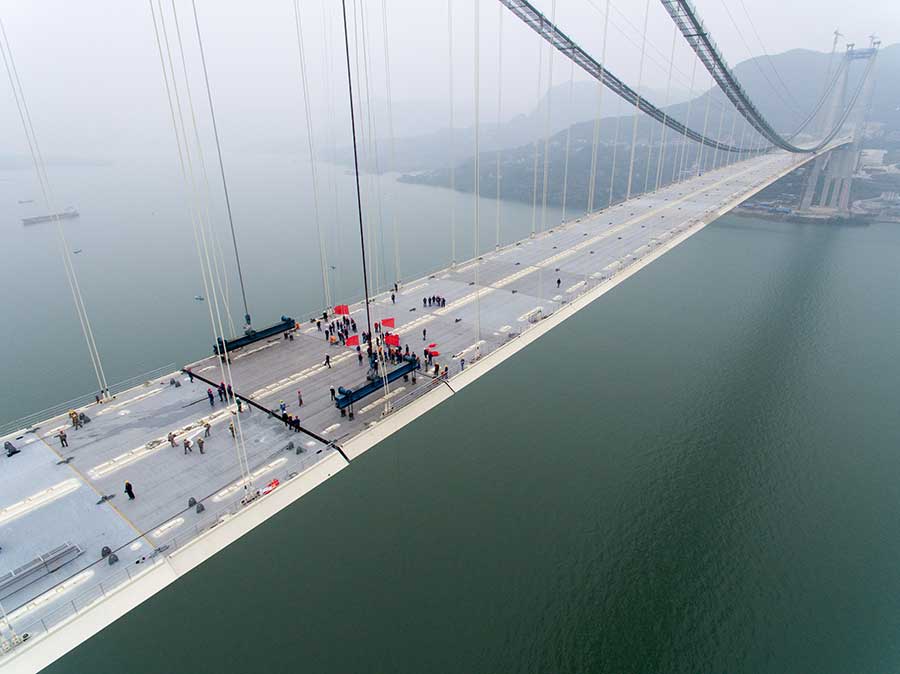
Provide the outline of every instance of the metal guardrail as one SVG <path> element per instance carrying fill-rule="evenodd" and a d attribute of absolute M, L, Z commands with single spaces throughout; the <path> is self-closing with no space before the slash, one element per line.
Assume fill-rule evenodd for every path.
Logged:
<path fill-rule="evenodd" d="M 237 492 L 237 498 L 215 509 L 208 507 L 188 529 L 180 527 L 170 535 L 156 537 L 151 529 L 119 546 L 111 552 L 122 556 L 137 541 L 153 542 L 154 550 L 141 562 L 121 560 L 119 568 L 104 574 L 103 579 L 63 595 L 64 599 L 55 609 L 29 621 L 27 616 L 12 620 L 9 626 L 0 615 L 0 661 L 17 646 L 47 633 L 67 619 L 92 607 L 123 585 L 163 561 L 167 557 L 265 497 L 262 495 L 246 503 L 241 503 L 242 492 Z M 304 453 L 294 454 L 287 464 L 270 475 L 279 479 L 279 489 L 324 459 L 324 455 Z M 109 558 L 102 557 L 57 583 L 38 597 L 48 596 L 67 582 L 86 572 L 104 570 Z M 166 522 L 194 513 L 196 508 L 190 507 L 172 515 Z M 218 490 L 198 502 L 207 505 L 213 504 Z M 35 598 L 20 606 L 6 610 L 11 615 L 39 599 Z M 15 642 L 7 637 L 14 633 L 20 641 Z M 231 485 L 233 481 L 222 487 Z"/>
<path fill-rule="evenodd" d="M 95 401 L 95 393 L 88 393 L 31 414 L 15 419 L 0 424 L 0 437 L 21 429 L 28 429 L 39 423 L 60 415 L 70 409 L 82 407 Z M 174 362 L 166 365 L 115 383 L 109 387 L 111 395 L 116 395 L 136 385 L 156 378 L 166 373 L 173 372 L 177 369 Z"/>
<path fill-rule="evenodd" d="M 266 496 L 261 496 L 246 504 L 238 498 L 215 510 L 205 510 L 201 518 L 186 529 L 179 527 L 172 535 L 155 538 L 152 529 L 118 547 L 113 553 L 121 553 L 138 540 L 155 540 L 155 550 L 140 564 L 122 562 L 121 568 L 108 574 L 105 578 L 75 593 L 57 608 L 30 622 L 13 621 L 13 627 L 20 640 L 15 646 L 8 640 L 3 648 L 4 631 L 11 632 L 0 617 L 0 658 L 23 642 L 21 638 L 27 634 L 27 641 L 44 635 L 64 621 L 94 606 L 123 585 L 163 561 L 167 557 Z M 440 377 L 434 378 L 424 374 L 419 376 L 423 379 L 422 385 L 388 402 L 388 411 L 385 418 L 436 388 L 453 383 Z M 301 453 L 272 475 L 284 475 L 280 487 L 321 461 L 324 456 Z M 585 277 L 582 289 L 568 301 L 575 300 L 616 277 L 619 273 L 651 252 L 654 247 L 648 247 L 647 251 L 633 258 L 630 264 L 609 272 L 598 278 Z M 81 573 L 108 563 L 104 557 L 76 572 L 51 588 L 41 596 L 46 595 Z M 674 237 L 696 225 L 710 210 L 675 230 Z M 174 514 L 155 528 L 182 516 L 189 515 L 195 510 L 192 506 Z M 205 504 L 213 503 L 217 491 L 198 501 Z M 510 343 L 528 333 L 527 327 L 504 343 Z M 152 371 L 157 376 L 172 365 Z M 332 442 L 325 447 L 337 450 Z M 128 381 L 140 380 L 142 376 Z"/>

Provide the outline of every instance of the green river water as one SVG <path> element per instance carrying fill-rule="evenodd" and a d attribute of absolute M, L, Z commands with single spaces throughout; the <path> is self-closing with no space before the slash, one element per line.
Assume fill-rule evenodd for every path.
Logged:
<path fill-rule="evenodd" d="M 197 672 L 434 673 L 569 672 L 887 672 L 900 670 L 900 345 L 899 229 L 896 225 L 840 226 L 777 223 L 728 216 L 715 223 L 448 401 L 377 446 L 342 472 L 48 668 L 50 674 Z M 195 287 L 184 283 L 190 255 L 145 228 L 143 252 L 110 240 L 106 275 L 85 269 L 85 285 L 123 295 L 96 320 L 120 377 L 205 351 L 208 336 L 189 325 Z M 50 293 L 28 284 L 20 301 L 30 307 L 13 336 L 16 359 L 5 359 L 5 409 L 29 413 L 39 397 L 49 404 L 89 389 L 76 332 L 62 333 L 55 316 L 68 325 L 63 286 Z M 284 265 L 266 277 L 266 289 L 284 302 L 295 284 L 313 286 L 314 273 Z M 431 241 L 431 228 L 403 219 L 412 241 Z M 447 193 L 409 186 L 408 204 Z M 31 275 L 54 267 L 52 256 L 38 264 L 12 261 Z M 139 273 L 154 279 L 122 288 L 114 276 Z M 57 396 L 47 391 L 53 371 L 65 373 Z M 44 367 L 39 378 L 22 374 L 34 361 Z M 4 319 L 25 311 L 17 304 L 4 310 Z M 149 300 L 155 291 L 167 298 L 160 307 Z M 39 308 L 26 294 L 43 293 Z"/>

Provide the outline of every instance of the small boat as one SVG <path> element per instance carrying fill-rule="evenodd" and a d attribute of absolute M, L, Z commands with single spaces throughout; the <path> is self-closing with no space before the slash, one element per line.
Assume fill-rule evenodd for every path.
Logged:
<path fill-rule="evenodd" d="M 29 204 L 34 203 L 34 200 L 33 199 L 29 199 L 27 200 L 18 200 L 18 204 Z"/>
<path fill-rule="evenodd" d="M 61 219 L 67 219 L 78 218 L 80 214 L 76 209 L 71 207 L 61 212 L 47 215 L 23 218 L 21 222 L 25 225 L 39 224 L 40 223 L 49 222 Z"/>
<path fill-rule="evenodd" d="M 204 301 L 205 298 L 201 295 L 195 295 L 194 299 L 198 301 Z"/>
<path fill-rule="evenodd" d="M 82 249 L 77 249 L 73 251 L 73 254 L 80 254 L 82 251 Z"/>

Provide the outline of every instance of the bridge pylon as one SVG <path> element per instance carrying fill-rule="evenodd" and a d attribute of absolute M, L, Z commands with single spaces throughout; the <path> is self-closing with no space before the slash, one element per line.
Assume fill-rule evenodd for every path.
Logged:
<path fill-rule="evenodd" d="M 852 142 L 818 156 L 810 169 L 804 188 L 797 214 L 821 217 L 850 217 L 850 198 L 853 176 L 859 165 L 867 115 L 873 89 L 874 75 L 870 73 L 866 81 L 852 121 Z M 874 48 L 856 50 L 849 45 L 844 57 L 845 61 L 835 95 L 820 128 L 828 130 L 834 126 L 847 96 L 849 63 L 854 60 L 874 59 L 878 50 Z"/>

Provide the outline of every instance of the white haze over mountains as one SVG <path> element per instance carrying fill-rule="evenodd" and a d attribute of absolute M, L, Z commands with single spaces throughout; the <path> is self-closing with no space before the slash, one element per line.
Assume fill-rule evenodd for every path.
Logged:
<path fill-rule="evenodd" d="M 107 159 L 151 153 L 176 157 L 169 113 L 148 3 L 111 0 L 37 0 L 26 3 L 6 3 L 0 8 L 44 154 L 52 159 Z M 292 4 L 289 0 L 247 2 L 196 0 L 225 157 L 287 145 L 305 149 L 305 126 Z M 480 9 L 480 100 L 482 125 L 497 125 L 498 82 L 502 81 L 502 122 L 534 114 L 548 87 L 548 47 L 540 55 L 540 39 L 497 2 L 453 0 L 453 108 L 457 127 L 470 127 L 474 120 L 474 6 Z M 774 0 L 700 0 L 696 5 L 731 63 L 800 46 L 829 52 L 835 26 L 860 45 L 874 29 L 887 43 L 900 36 L 900 2 L 863 2 L 847 12 L 846 3 L 830 0 L 785 3 Z M 449 126 L 448 7 L 446 0 L 385 0 L 395 136 L 410 137 L 445 129 Z M 300 0 L 315 138 L 321 157 L 348 143 L 349 123 L 340 3 L 330 0 Z M 651 1 L 641 87 L 661 105 L 668 82 L 668 62 L 674 40 L 675 59 L 671 84 L 671 103 L 687 98 L 694 56 L 674 29 L 659 1 Z M 375 135 L 387 134 L 382 1 L 348 2 L 352 57 L 367 61 Z M 636 87 L 638 78 L 644 3 L 616 0 L 611 6 L 605 65 Z M 599 59 L 603 51 L 603 0 L 541 0 L 537 6 L 549 16 L 555 3 L 557 24 Z M 210 128 L 190 2 L 175 0 L 201 134 L 208 143 Z M 6 80 L 0 99 L 0 165 L 29 155 Z M 575 69 L 576 111 L 553 118 L 554 131 L 589 114 L 591 84 L 586 75 Z M 559 53 L 553 55 L 554 102 L 566 98 L 571 67 Z M 163 2 L 173 49 L 176 42 L 171 3 Z M 709 86 L 709 77 L 698 67 L 694 87 L 697 93 Z M 502 13 L 503 68 L 498 74 L 499 21 Z M 754 19 L 752 27 L 747 21 L 744 4 Z M 777 74 L 768 75 L 778 89 Z"/>

